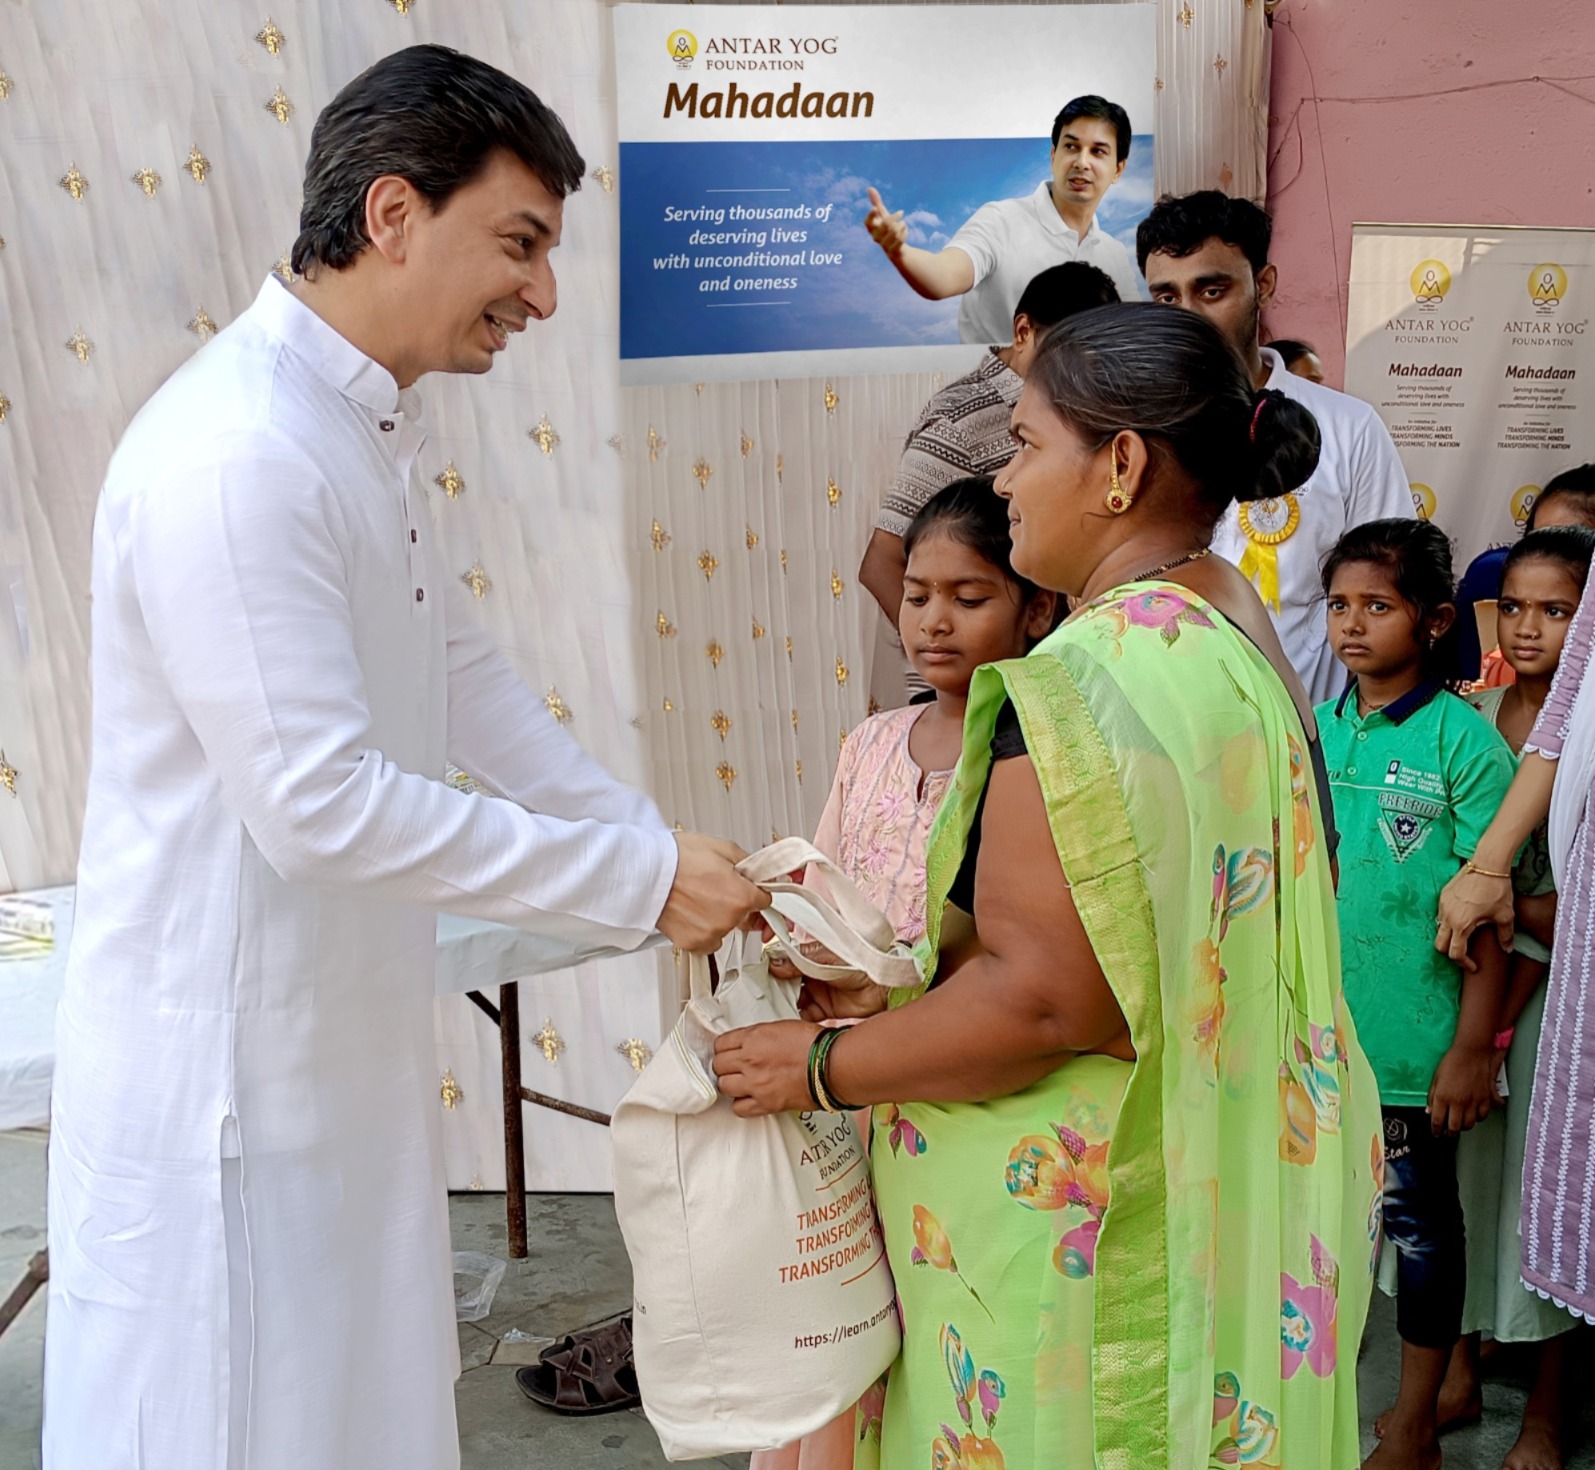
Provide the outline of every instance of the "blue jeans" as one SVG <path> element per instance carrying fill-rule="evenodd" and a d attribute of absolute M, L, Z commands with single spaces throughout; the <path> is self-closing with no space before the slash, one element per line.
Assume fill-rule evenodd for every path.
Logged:
<path fill-rule="evenodd" d="M 1397 1326 L 1402 1340 L 1417 1347 L 1451 1349 L 1460 1334 L 1466 1279 L 1465 1232 L 1457 1178 L 1457 1139 L 1433 1134 L 1426 1108 L 1412 1106 L 1383 1108 L 1385 1175 L 1383 1206 L 1385 1240 L 1397 1251 Z"/>

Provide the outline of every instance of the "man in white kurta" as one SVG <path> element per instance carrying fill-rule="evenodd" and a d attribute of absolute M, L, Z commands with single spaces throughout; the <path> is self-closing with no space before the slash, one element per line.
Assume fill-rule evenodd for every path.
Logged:
<path fill-rule="evenodd" d="M 501 149 L 484 175 L 434 216 L 402 178 L 371 183 L 356 267 L 314 271 L 310 293 L 269 277 L 252 307 L 173 376 L 133 421 L 112 459 L 97 512 L 93 559 L 93 749 L 72 951 L 60 1016 L 49 1178 L 50 1288 L 44 1464 L 56 1470 L 441 1470 L 458 1462 L 453 1400 L 457 1355 L 433 1054 L 436 910 L 448 909 L 584 944 L 636 947 L 678 912 L 707 839 L 675 839 L 648 799 L 614 782 L 566 735 L 475 624 L 441 558 L 414 471 L 424 433 L 416 391 L 324 318 L 385 321 L 391 362 L 484 369 L 509 333 L 554 309 L 546 250 L 464 238 L 518 190 L 536 196 L 556 243 L 560 199 Z M 700 946 L 737 921 L 751 891 L 725 867 L 718 917 L 680 937 Z M 449 305 L 480 274 L 493 313 L 450 336 Z M 449 96 L 453 53 L 418 47 L 423 85 Z M 459 793 L 442 780 L 451 759 L 506 800 Z M 434 291 L 425 277 L 435 259 L 452 272 Z"/>

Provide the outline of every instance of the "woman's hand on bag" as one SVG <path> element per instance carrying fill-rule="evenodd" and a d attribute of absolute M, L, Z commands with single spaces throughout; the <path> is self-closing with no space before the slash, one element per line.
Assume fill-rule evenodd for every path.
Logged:
<path fill-rule="evenodd" d="M 1474 931 L 1485 923 L 1494 923 L 1503 949 L 1511 949 L 1515 920 L 1513 886 L 1510 878 L 1496 878 L 1464 869 L 1445 886 L 1439 900 L 1435 947 L 1469 972 L 1477 971 L 1477 965 L 1468 954 L 1469 942 Z"/>
<path fill-rule="evenodd" d="M 781 947 L 766 948 L 768 972 L 777 979 L 804 982 L 798 998 L 798 1011 L 807 1021 L 854 1020 L 876 1015 L 887 1008 L 888 990 L 872 982 L 862 972 L 850 971 L 847 977 L 823 982 L 806 977 L 792 960 L 790 953 Z M 815 940 L 798 946 L 805 960 L 832 968 L 845 968 L 843 960 Z"/>
<path fill-rule="evenodd" d="M 798 1010 L 805 1020 L 816 1022 L 865 1019 L 887 1009 L 889 991 L 859 975 L 857 984 L 818 981 L 806 978 L 798 999 Z"/>
<path fill-rule="evenodd" d="M 806 978 L 793 959 L 785 943 L 777 944 L 773 942 L 767 942 L 765 953 L 770 974 L 778 979 L 802 981 Z M 814 964 L 832 967 L 842 967 L 843 961 L 823 945 L 814 940 L 798 946 L 799 952 L 804 958 Z M 867 978 L 860 974 L 856 977 L 859 983 L 868 984 Z"/>
<path fill-rule="evenodd" d="M 807 1067 L 810 1051 L 820 1027 L 804 1021 L 782 1021 L 747 1027 L 717 1037 L 713 1064 L 721 1092 L 734 1100 L 734 1111 L 740 1117 L 758 1117 L 784 1112 L 809 1112 L 815 1107 L 808 1090 Z"/>

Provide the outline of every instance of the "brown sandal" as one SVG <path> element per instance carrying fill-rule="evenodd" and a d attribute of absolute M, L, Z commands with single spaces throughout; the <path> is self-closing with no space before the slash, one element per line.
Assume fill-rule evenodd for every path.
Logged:
<path fill-rule="evenodd" d="M 580 1344 L 592 1344 L 602 1358 L 606 1354 L 617 1359 L 629 1359 L 632 1352 L 632 1314 L 629 1310 L 579 1328 L 554 1341 L 537 1356 L 544 1362 L 552 1357 L 568 1355 Z"/>
<path fill-rule="evenodd" d="M 544 1351 L 537 1364 L 519 1369 L 515 1378 L 522 1392 L 534 1402 L 557 1413 L 576 1416 L 607 1413 L 635 1407 L 641 1403 L 632 1356 L 631 1317 L 628 1313 L 570 1334 Z"/>

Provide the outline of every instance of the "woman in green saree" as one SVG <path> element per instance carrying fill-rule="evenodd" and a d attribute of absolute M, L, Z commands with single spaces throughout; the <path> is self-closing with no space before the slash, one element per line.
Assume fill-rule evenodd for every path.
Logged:
<path fill-rule="evenodd" d="M 1313 773 L 1311 711 L 1249 583 L 1204 549 L 1228 501 L 1285 494 L 1312 473 L 1319 439 L 1310 414 L 1278 393 L 1254 394 L 1232 349 L 1194 314 L 1127 304 L 1083 314 L 1049 333 L 1013 416 L 1019 452 L 996 486 L 1009 501 L 1017 571 L 1080 600 L 1076 613 L 1027 658 L 982 669 L 971 692 L 962 757 L 930 842 L 924 988 L 892 997 L 811 985 L 809 1014 L 869 1017 L 826 1044 L 810 1021 L 753 1028 L 722 1038 L 715 1065 L 740 1114 L 874 1104 L 874 1187 L 904 1320 L 904 1347 L 883 1395 L 862 1407 L 858 1463 L 890 1470 L 1192 1470 L 1231 1465 L 1346 1470 L 1359 1463 L 1355 1371 L 1378 1229 L 1381 1159 L 1378 1094 L 1342 1001 L 1331 864 Z"/>

